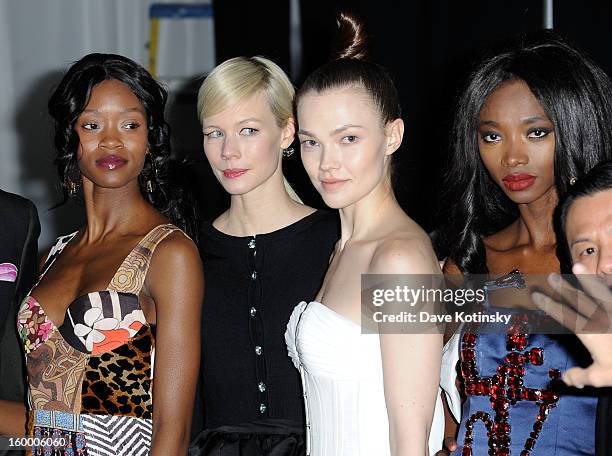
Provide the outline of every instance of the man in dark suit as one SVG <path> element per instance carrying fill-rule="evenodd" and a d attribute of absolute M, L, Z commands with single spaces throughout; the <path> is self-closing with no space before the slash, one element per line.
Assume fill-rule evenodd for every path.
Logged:
<path fill-rule="evenodd" d="M 33 285 L 37 275 L 37 242 L 40 231 L 40 226 L 36 208 L 32 202 L 19 196 L 0 190 L 0 399 L 25 402 L 25 389 L 24 360 L 17 332 L 16 321 L 19 304 Z M 0 454 L 7 454 L 2 451 L 7 448 L 6 440 L 0 439 Z"/>

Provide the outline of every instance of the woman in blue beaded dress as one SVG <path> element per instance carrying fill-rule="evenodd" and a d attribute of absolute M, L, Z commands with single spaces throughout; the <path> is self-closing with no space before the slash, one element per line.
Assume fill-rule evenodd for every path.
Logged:
<path fill-rule="evenodd" d="M 529 325 L 517 318 L 516 303 L 530 302 L 524 281 L 528 276 L 559 271 L 553 222 L 553 213 L 559 197 L 575 179 L 612 154 L 612 86 L 606 74 L 577 50 L 549 31 L 482 61 L 472 74 L 459 101 L 453 132 L 453 157 L 446 185 L 449 221 L 437 246 L 448 254 L 445 273 L 487 274 L 485 312 L 495 308 L 514 315 L 509 324 L 496 327 L 489 323 L 462 328 L 457 346 L 464 397 L 455 455 L 543 455 L 570 456 L 595 454 L 597 391 L 569 388 L 559 380 L 560 372 L 572 366 L 591 363 L 588 354 L 575 336 L 531 334 Z M 497 289 L 515 287 L 510 293 Z"/>

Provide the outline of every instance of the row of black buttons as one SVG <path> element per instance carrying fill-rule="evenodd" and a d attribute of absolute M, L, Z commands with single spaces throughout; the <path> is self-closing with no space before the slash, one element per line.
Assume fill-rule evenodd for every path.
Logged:
<path fill-rule="evenodd" d="M 257 253 L 256 246 L 256 239 L 254 235 L 253 238 L 248 242 L 248 247 L 253 250 L 253 258 L 255 258 Z M 264 381 L 259 381 L 257 385 L 258 391 L 263 394 L 267 390 L 267 386 Z M 263 347 L 260 345 L 255 345 L 254 349 L 256 356 L 262 356 L 263 352 Z M 251 318 L 256 318 L 258 312 L 256 307 L 250 307 L 249 314 Z M 264 414 L 267 410 L 267 405 L 262 402 L 259 406 L 259 410 L 260 414 Z M 257 271 L 254 269 L 251 274 L 251 278 L 254 282 L 258 277 Z"/>

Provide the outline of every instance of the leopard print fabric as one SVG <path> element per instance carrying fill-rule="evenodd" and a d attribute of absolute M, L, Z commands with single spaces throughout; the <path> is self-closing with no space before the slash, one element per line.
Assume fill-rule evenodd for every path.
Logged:
<path fill-rule="evenodd" d="M 97 356 L 91 356 L 87 365 L 82 385 L 81 398 L 82 413 L 128 416 L 151 419 L 152 413 L 151 381 L 152 377 L 152 356 L 154 344 L 154 339 L 151 329 L 148 325 L 142 328 L 137 335 L 127 343 L 121 346 Z"/>

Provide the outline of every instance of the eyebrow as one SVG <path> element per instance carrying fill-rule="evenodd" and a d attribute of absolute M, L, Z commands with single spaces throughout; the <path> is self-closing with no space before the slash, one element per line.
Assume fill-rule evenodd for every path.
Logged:
<path fill-rule="evenodd" d="M 482 120 L 484 121 L 479 121 L 479 126 L 488 126 L 499 127 L 499 124 L 496 122 L 492 120 Z"/>
<path fill-rule="evenodd" d="M 587 242 L 590 240 L 587 238 L 578 238 L 571 243 L 570 247 L 575 246 L 573 245 L 580 243 Z"/>
<path fill-rule="evenodd" d="M 346 124 L 331 131 L 331 136 L 336 135 L 350 128 L 354 128 L 365 129 L 365 127 L 360 125 L 352 124 Z M 299 129 L 297 134 L 301 134 L 309 136 L 316 137 L 316 135 L 308 131 L 303 129 Z"/>
<path fill-rule="evenodd" d="M 256 118 L 248 118 L 243 120 L 242 120 L 237 123 L 237 124 L 241 124 L 249 122 L 261 122 L 261 120 Z"/>
<path fill-rule="evenodd" d="M 144 109 L 137 107 L 133 107 L 131 108 L 127 108 L 121 111 L 121 114 L 134 112 L 143 113 Z M 84 108 L 83 113 L 90 113 L 99 114 L 102 112 L 99 110 L 85 109 Z"/>
<path fill-rule="evenodd" d="M 298 134 L 306 135 L 309 136 L 314 137 L 316 136 L 312 133 L 306 130 L 302 129 L 298 129 L 297 135 Z"/>
<path fill-rule="evenodd" d="M 350 128 L 355 128 L 364 129 L 364 127 L 360 125 L 352 124 L 347 124 L 337 128 L 330 133 L 333 135 L 335 135 L 344 131 Z"/>
<path fill-rule="evenodd" d="M 535 116 L 533 116 L 526 119 L 521 123 L 526 124 L 530 124 L 535 123 L 541 121 L 545 121 L 549 122 L 549 119 L 545 117 L 537 115 Z"/>
<path fill-rule="evenodd" d="M 537 116 L 532 116 L 527 118 L 520 123 L 522 123 L 528 125 L 541 121 L 549 122 L 551 121 L 547 118 L 542 116 L 536 115 Z M 496 121 L 490 120 L 483 120 L 479 122 L 479 126 L 488 126 L 499 127 L 499 125 Z"/>

